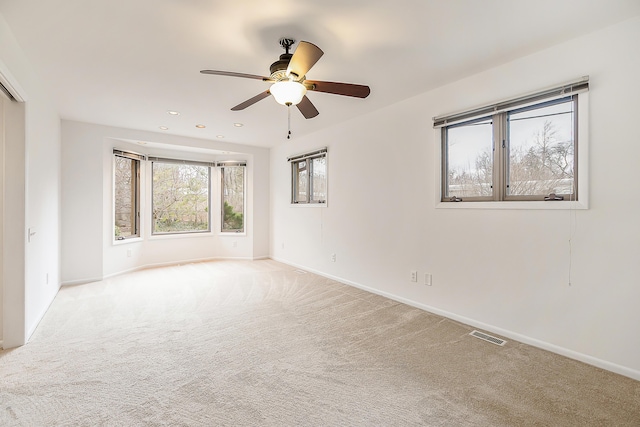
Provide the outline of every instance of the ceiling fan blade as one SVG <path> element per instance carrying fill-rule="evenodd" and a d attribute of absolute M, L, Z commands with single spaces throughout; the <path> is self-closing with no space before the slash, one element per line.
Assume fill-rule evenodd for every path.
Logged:
<path fill-rule="evenodd" d="M 302 114 L 306 119 L 309 119 L 317 116 L 319 113 L 313 104 L 305 94 L 300 103 L 297 104 L 297 107 Z"/>
<path fill-rule="evenodd" d="M 200 73 L 204 74 L 221 75 L 226 76 L 246 78 L 255 79 L 266 81 L 272 80 L 268 77 L 259 76 L 259 75 L 241 73 L 224 71 L 210 70 L 201 70 Z"/>
<path fill-rule="evenodd" d="M 270 95 L 270 91 L 268 90 L 266 91 L 261 93 L 239 104 L 232 108 L 230 109 L 233 111 L 239 111 L 244 109 L 248 107 L 269 96 Z"/>
<path fill-rule="evenodd" d="M 303 77 L 316 62 L 321 58 L 324 53 L 320 48 L 313 44 L 305 41 L 300 41 L 299 44 L 290 60 L 286 73 L 287 77 L 291 73 L 297 74 L 298 78 Z"/>
<path fill-rule="evenodd" d="M 366 98 L 370 93 L 370 89 L 368 86 L 355 84 L 333 82 L 319 81 L 305 80 L 304 83 L 308 90 L 312 90 L 314 91 L 361 98 Z"/>

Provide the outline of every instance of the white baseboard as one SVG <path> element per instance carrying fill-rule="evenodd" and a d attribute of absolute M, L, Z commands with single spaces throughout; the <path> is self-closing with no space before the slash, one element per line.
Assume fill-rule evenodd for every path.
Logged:
<path fill-rule="evenodd" d="M 61 282 L 61 286 L 68 286 L 81 285 L 89 283 L 96 282 L 103 280 L 103 278 L 101 277 L 92 277 L 90 278 L 78 279 L 66 281 Z"/>
<path fill-rule="evenodd" d="M 443 310 L 383 291 L 378 290 L 355 282 L 279 258 L 272 257 L 273 260 L 298 268 L 306 270 L 318 275 L 367 291 L 408 305 L 438 315 L 445 317 L 476 328 L 482 329 L 525 344 L 552 352 L 587 364 L 631 378 L 640 381 L 640 371 L 597 358 L 562 347 L 511 331 Z"/>
<path fill-rule="evenodd" d="M 125 274 L 147 269 L 164 267 L 187 264 L 193 263 L 214 261 L 219 260 L 254 260 L 269 259 L 269 256 L 261 256 L 259 257 L 216 257 L 192 259 L 187 260 L 173 261 L 158 263 L 146 264 L 115 272 L 98 277 L 79 279 L 62 282 L 62 286 L 66 286 L 81 285 L 104 280 Z"/>

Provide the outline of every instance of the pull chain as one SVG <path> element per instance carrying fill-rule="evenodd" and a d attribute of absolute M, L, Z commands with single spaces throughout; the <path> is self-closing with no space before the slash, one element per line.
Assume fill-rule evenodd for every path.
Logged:
<path fill-rule="evenodd" d="M 288 130 L 287 139 L 290 139 L 291 133 L 291 103 L 288 103 L 287 105 L 288 117 Z"/>

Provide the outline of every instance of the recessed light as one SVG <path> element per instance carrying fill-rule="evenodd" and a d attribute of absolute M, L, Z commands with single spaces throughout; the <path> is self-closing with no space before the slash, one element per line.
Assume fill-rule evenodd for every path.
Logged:
<path fill-rule="evenodd" d="M 147 145 L 147 142 L 139 141 L 138 140 L 138 144 L 143 145 Z"/>
<path fill-rule="evenodd" d="M 197 128 L 201 128 L 200 129 L 206 128 L 206 126 L 202 124 L 198 124 L 194 126 Z"/>
<path fill-rule="evenodd" d="M 170 111 L 167 111 L 168 114 L 176 116 L 181 114 L 180 113 L 176 111 L 168 110 Z"/>
<path fill-rule="evenodd" d="M 217 135 L 216 137 L 221 139 L 224 138 L 224 135 Z"/>
<path fill-rule="evenodd" d="M 164 131 L 168 130 L 169 128 L 165 126 L 161 126 L 158 128 Z"/>
<path fill-rule="evenodd" d="M 241 127 L 244 125 L 241 123 L 234 123 L 234 126 L 237 127 Z"/>

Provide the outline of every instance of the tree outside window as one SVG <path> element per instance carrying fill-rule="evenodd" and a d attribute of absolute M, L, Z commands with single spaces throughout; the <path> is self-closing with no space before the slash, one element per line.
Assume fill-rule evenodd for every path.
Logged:
<path fill-rule="evenodd" d="M 139 174 L 140 160 L 135 158 L 127 157 L 123 155 L 114 155 L 114 239 L 121 240 L 139 236 Z"/>
<path fill-rule="evenodd" d="M 172 233 L 202 232 L 210 231 L 210 167 L 194 164 L 177 164 L 154 161 L 152 166 L 153 184 L 153 234 Z"/>
<path fill-rule="evenodd" d="M 221 168 L 222 208 L 222 221 L 221 232 L 244 232 L 244 228 L 245 170 L 245 166 L 241 165 L 227 165 L 220 163 Z"/>

